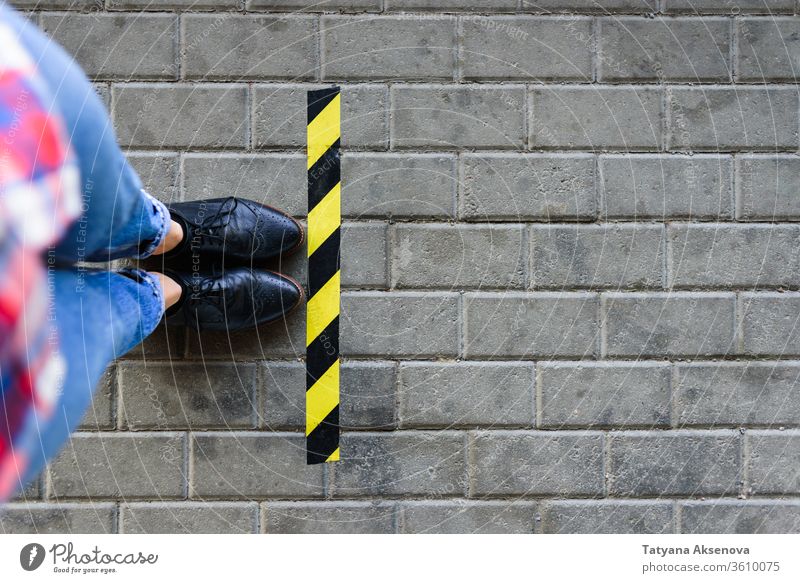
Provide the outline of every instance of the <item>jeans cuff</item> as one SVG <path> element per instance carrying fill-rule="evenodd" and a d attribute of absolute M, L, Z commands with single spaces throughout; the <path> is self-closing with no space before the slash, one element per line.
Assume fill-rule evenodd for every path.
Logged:
<path fill-rule="evenodd" d="M 137 282 L 146 286 L 152 294 L 152 302 L 143 302 L 140 297 L 140 303 L 142 311 L 140 320 L 143 330 L 143 338 L 151 334 L 156 327 L 163 316 L 165 303 L 164 293 L 159 280 L 156 276 L 142 269 L 134 267 L 127 267 L 119 270 L 120 274 L 130 278 Z"/>
<path fill-rule="evenodd" d="M 170 214 L 166 205 L 141 188 L 142 195 L 152 204 L 153 210 L 153 214 L 151 217 L 151 223 L 158 234 L 149 242 L 139 254 L 132 256 L 137 259 L 143 259 L 148 257 L 162 244 L 168 233 L 170 226 Z"/>

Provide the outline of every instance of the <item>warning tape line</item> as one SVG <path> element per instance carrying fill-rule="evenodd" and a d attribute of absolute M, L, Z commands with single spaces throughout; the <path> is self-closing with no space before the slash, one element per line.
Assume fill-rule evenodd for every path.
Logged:
<path fill-rule="evenodd" d="M 337 86 L 308 92 L 307 103 L 308 198 L 308 287 L 306 351 L 306 447 L 308 464 L 339 461 L 339 373 L 340 369 L 339 348 L 341 198 L 340 141 L 340 91 Z"/>

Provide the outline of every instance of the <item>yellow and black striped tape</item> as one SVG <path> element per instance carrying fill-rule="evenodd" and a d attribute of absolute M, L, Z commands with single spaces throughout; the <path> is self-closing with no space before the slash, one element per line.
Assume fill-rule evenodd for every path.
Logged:
<path fill-rule="evenodd" d="M 308 92 L 307 104 L 308 196 L 308 263 L 307 346 L 306 363 L 307 381 L 306 404 L 306 444 L 308 464 L 339 461 L 339 373 L 340 369 L 339 348 L 341 192 L 340 173 L 340 89 L 336 87 Z"/>

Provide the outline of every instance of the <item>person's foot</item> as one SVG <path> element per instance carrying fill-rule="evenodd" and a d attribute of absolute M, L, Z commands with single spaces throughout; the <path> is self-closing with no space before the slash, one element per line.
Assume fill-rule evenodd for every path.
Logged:
<path fill-rule="evenodd" d="M 301 304 L 304 298 L 303 288 L 294 279 L 271 271 L 237 267 L 219 273 L 183 272 L 166 269 L 163 273 L 181 286 L 182 292 L 177 302 L 165 311 L 167 324 L 184 325 L 201 331 L 220 330 L 234 331 L 268 323 L 279 319 Z"/>
<path fill-rule="evenodd" d="M 304 241 L 303 227 L 291 216 L 271 207 L 246 199 L 229 197 L 197 201 L 173 203 L 168 207 L 173 220 L 180 224 L 183 232 L 183 240 L 162 256 L 173 265 L 178 266 L 238 266 L 257 265 L 281 255 L 288 255 L 299 249 Z"/>

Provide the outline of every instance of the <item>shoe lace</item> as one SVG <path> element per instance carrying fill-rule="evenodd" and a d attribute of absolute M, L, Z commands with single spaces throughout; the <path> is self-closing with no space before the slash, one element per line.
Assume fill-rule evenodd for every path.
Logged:
<path fill-rule="evenodd" d="M 191 310 L 195 312 L 200 306 L 205 305 L 214 308 L 219 314 L 220 321 L 223 319 L 226 309 L 226 300 L 223 287 L 220 279 L 216 273 L 212 273 L 212 277 L 203 277 L 191 282 L 190 287 L 190 294 L 192 307 Z"/>
<path fill-rule="evenodd" d="M 193 228 L 193 238 L 203 238 L 220 243 L 225 241 L 225 230 L 229 225 L 232 216 L 241 203 L 240 199 L 234 196 L 224 198 L 220 204 L 216 212 L 206 220 L 199 222 L 190 222 Z M 258 216 L 255 210 L 248 204 L 241 205 L 255 215 Z"/>
<path fill-rule="evenodd" d="M 224 240 L 224 231 L 230 223 L 230 217 L 237 207 L 239 203 L 238 198 L 230 196 L 224 199 L 220 204 L 216 212 L 206 220 L 198 222 L 192 222 L 193 230 L 193 234 L 195 238 L 204 238 L 220 242 Z M 228 203 L 232 201 L 232 205 Z"/>
<path fill-rule="evenodd" d="M 218 320 L 221 322 L 226 321 L 234 307 L 229 304 L 232 298 L 230 294 L 226 295 L 225 290 L 220 271 L 212 267 L 211 272 L 211 277 L 206 278 L 198 291 L 197 302 L 213 307 L 218 312 Z M 252 307 L 247 311 L 252 311 L 252 313 L 260 313 L 266 300 L 258 294 L 252 294 L 248 297 L 252 303 Z"/>

